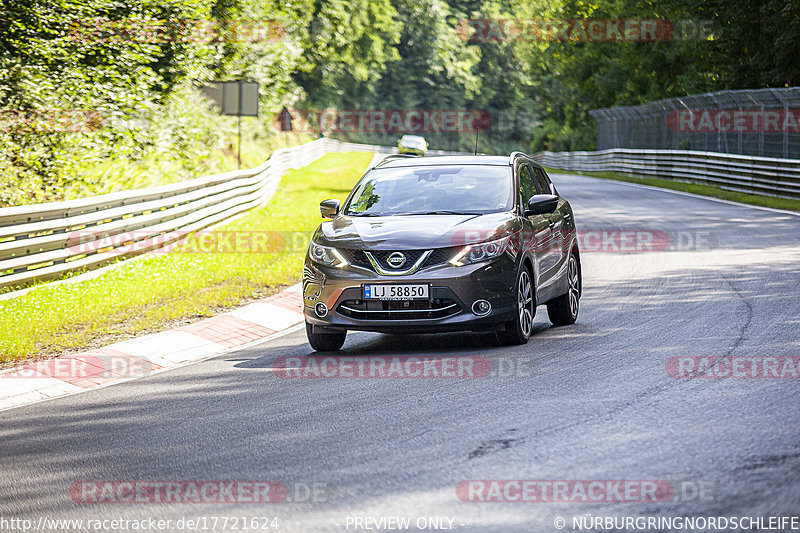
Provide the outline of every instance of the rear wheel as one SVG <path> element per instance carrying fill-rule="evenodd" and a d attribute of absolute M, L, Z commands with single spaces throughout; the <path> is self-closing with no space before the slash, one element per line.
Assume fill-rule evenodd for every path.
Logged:
<path fill-rule="evenodd" d="M 581 291 L 581 286 L 580 267 L 576 253 L 571 252 L 568 259 L 568 292 L 561 296 L 552 300 L 546 304 L 550 321 L 556 326 L 569 325 L 575 323 L 579 310 L 579 302 Z"/>
<path fill-rule="evenodd" d="M 328 333 L 314 333 L 312 325 L 306 322 L 306 332 L 309 343 L 314 350 L 323 352 L 330 351 L 338 351 L 344 344 L 346 337 L 346 331 L 342 332 Z"/>
<path fill-rule="evenodd" d="M 532 283 L 529 271 L 523 265 L 517 278 L 516 289 L 517 312 L 514 320 L 510 321 L 505 324 L 505 330 L 496 332 L 501 343 L 505 345 L 521 345 L 527 343 L 532 331 L 533 321 L 535 314 L 536 308 Z"/>

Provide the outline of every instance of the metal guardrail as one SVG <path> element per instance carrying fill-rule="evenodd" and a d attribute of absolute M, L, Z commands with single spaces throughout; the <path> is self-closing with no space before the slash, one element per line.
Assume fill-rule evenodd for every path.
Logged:
<path fill-rule="evenodd" d="M 723 189 L 761 195 L 800 199 L 800 159 L 784 159 L 700 151 L 629 149 L 618 148 L 591 152 L 584 151 L 570 152 L 541 152 L 535 155 L 535 159 L 544 166 L 566 170 L 583 171 L 612 171 L 638 176 L 649 176 L 716 186 Z"/>
<path fill-rule="evenodd" d="M 192 232 L 217 224 L 239 213 L 267 202 L 276 188 L 281 177 L 287 170 L 303 167 L 330 152 L 363 151 L 394 153 L 396 149 L 381 146 L 347 143 L 329 139 L 320 139 L 301 146 L 276 150 L 266 162 L 253 169 L 235 171 L 157 187 L 115 193 L 69 201 L 0 208 L 0 287 L 20 286 L 61 276 L 69 272 L 92 269 L 107 263 L 173 244 Z M 708 152 L 677 150 L 611 149 L 593 152 L 540 152 L 535 157 L 543 166 L 576 171 L 612 171 L 641 176 L 652 176 L 714 185 L 725 189 L 755 194 L 800 199 L 800 160 L 771 158 Z M 458 152 L 430 151 L 429 155 L 446 155 Z"/>
<path fill-rule="evenodd" d="M 34 282 L 56 278 L 70 272 L 94 268 L 118 259 L 130 257 L 174 243 L 186 237 L 187 233 L 200 230 L 223 221 L 241 212 L 265 203 L 270 199 L 282 175 L 288 170 L 306 166 L 329 152 L 360 151 L 391 152 L 390 148 L 341 142 L 329 139 L 320 139 L 300 146 L 276 150 L 266 162 L 253 169 L 235 171 L 157 187 L 122 192 L 68 201 L 0 208 L 0 287 L 21 286 Z"/>

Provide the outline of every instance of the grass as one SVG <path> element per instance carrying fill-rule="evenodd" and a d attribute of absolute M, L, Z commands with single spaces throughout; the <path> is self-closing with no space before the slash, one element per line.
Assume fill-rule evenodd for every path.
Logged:
<path fill-rule="evenodd" d="M 616 172 L 598 172 L 566 171 L 561 169 L 547 168 L 548 173 L 569 173 L 593 177 L 627 182 L 674 190 L 747 204 L 786 210 L 800 211 L 800 200 L 757 195 L 723 189 L 715 186 L 693 183 L 689 183 L 660 178 L 642 177 L 636 177 Z"/>
<path fill-rule="evenodd" d="M 57 199 L 71 199 L 132 189 L 145 188 L 238 169 L 236 146 L 237 140 L 234 135 L 229 146 L 212 152 L 206 157 L 197 156 L 190 159 L 171 158 L 162 153 L 151 155 L 140 161 L 134 161 L 122 158 L 109 158 L 95 164 L 82 166 L 79 170 L 81 178 L 70 183 L 59 191 L 63 197 Z M 290 133 L 284 134 L 257 135 L 250 130 L 243 138 L 241 155 L 242 163 L 241 168 L 252 168 L 257 166 L 268 158 L 276 149 L 304 144 L 314 139 L 310 135 Z"/>
<path fill-rule="evenodd" d="M 327 198 L 344 199 L 372 157 L 371 153 L 328 154 L 309 166 L 287 173 L 269 204 L 251 211 L 214 231 L 251 232 L 268 232 L 270 246 L 267 253 L 192 253 L 188 245 L 179 253 L 150 254 L 141 259 L 122 263 L 95 278 L 67 283 L 41 285 L 22 295 L 0 302 L 0 363 L 8 364 L 25 360 L 43 358 L 106 345 L 127 338 L 208 317 L 256 298 L 264 297 L 300 280 L 307 239 L 320 220 L 318 203 Z"/>

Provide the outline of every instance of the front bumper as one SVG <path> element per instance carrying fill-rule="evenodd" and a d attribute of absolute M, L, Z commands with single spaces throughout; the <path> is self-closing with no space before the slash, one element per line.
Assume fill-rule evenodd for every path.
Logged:
<path fill-rule="evenodd" d="M 368 268 L 351 265 L 341 268 L 324 267 L 306 258 L 303 280 L 304 319 L 316 328 L 394 333 L 401 332 L 434 332 L 496 329 L 502 324 L 516 317 L 515 285 L 517 266 L 511 255 L 505 254 L 491 261 L 459 267 L 443 264 L 421 269 L 413 274 L 396 276 L 381 275 Z M 368 283 L 410 284 L 430 284 L 429 299 L 406 304 L 399 302 L 364 301 L 362 286 Z M 484 316 L 478 316 L 471 310 L 475 300 L 487 300 L 493 308 Z M 328 307 L 328 315 L 321 317 L 315 313 L 314 306 L 321 301 Z"/>
<path fill-rule="evenodd" d="M 423 149 L 412 148 L 406 147 L 399 147 L 397 151 L 401 154 L 405 154 L 416 155 L 421 157 L 425 155 L 425 150 Z"/>

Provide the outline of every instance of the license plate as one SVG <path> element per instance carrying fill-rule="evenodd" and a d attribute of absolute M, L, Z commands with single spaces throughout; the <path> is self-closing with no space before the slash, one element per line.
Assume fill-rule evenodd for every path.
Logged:
<path fill-rule="evenodd" d="M 399 285 L 379 284 L 381 285 L 364 285 L 363 289 L 364 299 L 391 300 L 400 300 L 425 299 L 429 298 L 429 286 L 425 284 L 411 285 L 407 284 Z"/>

